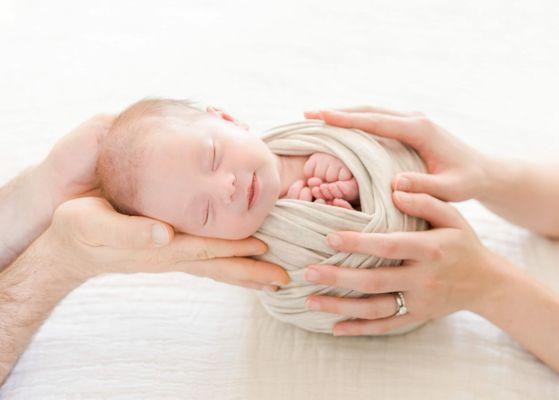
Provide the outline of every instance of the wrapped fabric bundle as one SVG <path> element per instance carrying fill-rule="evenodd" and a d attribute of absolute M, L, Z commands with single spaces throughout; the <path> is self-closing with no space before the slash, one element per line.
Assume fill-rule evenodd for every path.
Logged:
<path fill-rule="evenodd" d="M 313 284 L 304 280 L 304 271 L 308 264 L 330 264 L 348 268 L 374 268 L 380 266 L 398 266 L 402 260 L 390 260 L 362 254 L 337 252 L 327 245 L 326 236 L 333 231 L 344 230 L 364 232 L 386 232 L 423 230 L 428 227 L 425 221 L 401 213 L 392 202 L 391 180 L 398 173 L 404 171 L 426 171 L 423 162 L 413 150 L 397 141 L 368 134 L 356 129 L 346 129 L 327 125 L 320 121 L 304 121 L 276 127 L 264 133 L 263 140 L 276 155 L 308 155 L 318 152 L 328 153 L 338 158 L 350 169 L 358 184 L 361 210 L 351 210 L 339 207 L 292 199 L 279 199 L 268 217 L 254 236 L 267 243 L 269 251 L 257 259 L 280 265 L 288 271 L 292 281 L 275 293 L 259 292 L 260 300 L 268 313 L 280 320 L 314 332 L 332 333 L 333 324 L 348 318 L 333 314 L 308 310 L 305 305 L 306 298 L 312 294 L 331 295 L 341 297 L 366 297 L 361 292 Z M 390 334 L 404 333 L 417 328 L 413 326 L 391 332 Z"/>

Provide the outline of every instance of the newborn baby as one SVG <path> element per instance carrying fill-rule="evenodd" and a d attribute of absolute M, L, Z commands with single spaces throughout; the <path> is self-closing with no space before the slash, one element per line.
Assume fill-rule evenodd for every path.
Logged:
<path fill-rule="evenodd" d="M 359 192 L 357 183 L 351 172 L 338 158 L 323 152 L 304 156 L 281 156 L 274 154 L 258 136 L 250 133 L 248 127 L 220 109 L 209 107 L 205 110 L 197 108 L 192 102 L 166 99 L 147 99 L 133 104 L 119 115 L 102 143 L 97 168 L 102 193 L 118 211 L 131 215 L 141 215 L 167 222 L 178 231 L 200 236 L 230 239 L 241 239 L 253 235 L 263 223 L 279 198 L 306 200 L 351 209 L 359 207 Z"/>
<path fill-rule="evenodd" d="M 302 121 L 271 128 L 260 137 L 249 133 L 247 127 L 226 113 L 215 108 L 200 109 L 190 102 L 173 100 L 143 100 L 131 106 L 118 116 L 101 146 L 97 169 L 102 192 L 118 211 L 133 215 L 143 215 L 167 222 L 179 231 L 201 236 L 231 239 L 240 239 L 253 235 L 267 244 L 268 252 L 255 258 L 279 265 L 287 271 L 292 281 L 275 292 L 257 292 L 267 312 L 280 320 L 311 331 L 332 333 L 333 324 L 346 318 L 339 315 L 309 310 L 304 303 L 310 294 L 319 294 L 350 298 L 366 295 L 357 291 L 314 284 L 303 279 L 307 265 L 323 263 L 348 268 L 370 268 L 399 265 L 402 260 L 384 259 L 367 254 L 338 252 L 327 245 L 326 237 L 331 231 L 386 232 L 421 230 L 427 227 L 426 222 L 401 213 L 392 202 L 391 181 L 397 173 L 405 171 L 426 171 L 422 161 L 412 149 L 396 141 L 377 137 L 355 129 L 345 129 L 328 125 L 320 121 Z"/>

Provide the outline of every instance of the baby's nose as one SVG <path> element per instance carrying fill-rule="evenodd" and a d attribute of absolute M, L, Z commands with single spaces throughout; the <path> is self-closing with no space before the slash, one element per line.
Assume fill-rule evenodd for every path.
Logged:
<path fill-rule="evenodd" d="M 224 186 L 222 190 L 225 204 L 229 204 L 233 202 L 233 197 L 236 191 L 236 179 L 235 175 L 231 173 L 232 174 L 227 174 L 224 179 Z"/>

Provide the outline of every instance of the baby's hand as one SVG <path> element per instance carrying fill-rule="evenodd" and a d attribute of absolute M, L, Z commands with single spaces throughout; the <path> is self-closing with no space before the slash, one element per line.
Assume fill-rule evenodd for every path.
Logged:
<path fill-rule="evenodd" d="M 357 200 L 359 195 L 358 186 L 349 169 L 340 160 L 333 156 L 325 153 L 315 153 L 309 157 L 304 167 L 304 175 L 307 180 L 307 184 L 311 191 L 311 194 L 317 199 L 324 199 L 327 203 L 336 199 L 343 200 L 348 204 Z"/>

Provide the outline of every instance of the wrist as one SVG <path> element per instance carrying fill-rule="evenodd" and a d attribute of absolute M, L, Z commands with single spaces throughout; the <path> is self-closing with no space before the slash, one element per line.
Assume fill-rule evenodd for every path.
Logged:
<path fill-rule="evenodd" d="M 479 153 L 477 160 L 478 165 L 481 171 L 476 191 L 472 197 L 473 198 L 481 202 L 495 186 L 494 179 L 495 181 L 494 173 L 496 166 L 498 162 L 497 160 L 483 153 Z"/>
<path fill-rule="evenodd" d="M 511 286 L 520 272 L 516 267 L 503 257 L 488 250 L 480 262 L 479 269 L 479 282 L 477 286 L 478 290 L 474 294 L 467 308 L 467 310 L 475 313 L 489 320 L 493 320 L 494 316 L 498 313 L 499 307 L 505 300 Z"/>
<path fill-rule="evenodd" d="M 57 204 L 44 169 L 40 164 L 29 168 L 0 190 L 0 225 L 6 227 L 0 234 L 0 268 L 7 265 L 12 261 L 47 228 L 50 223 L 54 210 Z"/>
<path fill-rule="evenodd" d="M 475 197 L 475 199 L 485 204 L 490 204 L 504 195 L 510 185 L 514 185 L 518 178 L 518 170 L 513 163 L 511 163 L 504 159 L 482 155 L 480 162 L 481 167 L 483 171 L 483 177 L 478 194 Z"/>

